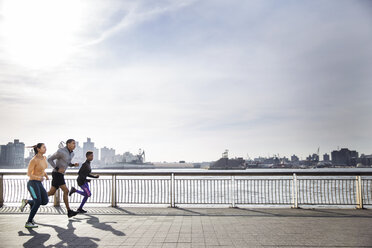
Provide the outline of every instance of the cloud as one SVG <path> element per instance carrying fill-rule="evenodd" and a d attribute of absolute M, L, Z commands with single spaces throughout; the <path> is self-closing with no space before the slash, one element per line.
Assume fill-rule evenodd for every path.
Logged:
<path fill-rule="evenodd" d="M 76 33 L 76 49 L 68 59 L 57 66 L 36 68 L 16 64 L 8 57 L 2 56 L 0 75 L 0 115 L 5 118 L 0 127 L 8 132 L 0 137 L 0 141 L 4 143 L 14 136 L 28 140 L 38 139 L 38 135 L 54 147 L 61 139 L 73 137 L 80 141 L 91 136 L 98 146 L 112 146 L 119 152 L 145 147 L 149 160 L 215 160 L 226 147 L 236 156 L 256 156 L 277 153 L 288 156 L 294 153 L 304 157 L 321 145 L 321 151 L 329 152 L 339 146 L 346 146 L 370 154 L 372 149 L 370 144 L 372 117 L 368 113 L 372 106 L 372 101 L 369 95 L 372 89 L 371 81 L 372 45 L 371 17 L 361 2 L 339 1 L 335 2 L 257 1 L 172 1 L 123 3 L 119 0 L 107 3 L 97 2 L 97 6 L 84 5 L 82 25 Z"/>
<path fill-rule="evenodd" d="M 139 24 L 143 22 L 148 21 L 160 15 L 183 8 L 195 2 L 195 0 L 189 0 L 187 1 L 165 1 L 165 4 L 161 3 L 154 6 L 145 1 L 138 1 L 132 5 L 132 6 L 125 10 L 120 20 L 102 32 L 99 37 L 83 45 L 84 46 L 88 46 L 98 44 L 120 32 L 120 33 L 124 32 L 128 29 L 134 27 Z"/>

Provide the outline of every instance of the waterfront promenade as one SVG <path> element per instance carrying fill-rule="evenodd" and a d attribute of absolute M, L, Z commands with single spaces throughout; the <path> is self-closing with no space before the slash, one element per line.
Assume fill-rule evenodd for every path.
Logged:
<path fill-rule="evenodd" d="M 64 208 L 56 208 L 52 206 L 42 207 L 35 218 L 38 228 L 31 230 L 25 229 L 24 225 L 29 209 L 27 208 L 23 214 L 16 207 L 4 206 L 0 211 L 0 247 L 372 247 L 372 210 L 342 209 L 326 209 L 322 208 L 312 209 L 268 208 L 158 208 L 133 207 L 129 208 L 95 207 L 87 207 L 88 214 L 76 216 L 70 219 L 66 217 Z"/>

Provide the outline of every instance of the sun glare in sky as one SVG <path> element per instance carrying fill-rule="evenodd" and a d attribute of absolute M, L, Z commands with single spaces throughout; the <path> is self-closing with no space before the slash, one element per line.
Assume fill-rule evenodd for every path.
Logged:
<path fill-rule="evenodd" d="M 77 1 L 59 1 L 37 0 L 35 1 L 7 1 L 2 4 L 2 12 L 1 35 L 3 39 L 3 46 L 5 46 L 6 56 L 10 57 L 12 62 L 22 66 L 29 67 L 34 69 L 52 66 L 57 66 L 61 63 L 66 61 L 74 52 L 78 42 L 77 35 L 81 28 L 84 7 Z"/>

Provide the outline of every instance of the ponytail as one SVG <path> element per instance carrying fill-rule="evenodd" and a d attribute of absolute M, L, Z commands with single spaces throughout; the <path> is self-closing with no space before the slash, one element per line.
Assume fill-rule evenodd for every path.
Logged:
<path fill-rule="evenodd" d="M 37 144 L 32 146 L 28 146 L 25 148 L 33 148 L 35 155 L 37 155 L 38 151 L 38 149 L 40 149 L 44 143 L 39 143 Z"/>

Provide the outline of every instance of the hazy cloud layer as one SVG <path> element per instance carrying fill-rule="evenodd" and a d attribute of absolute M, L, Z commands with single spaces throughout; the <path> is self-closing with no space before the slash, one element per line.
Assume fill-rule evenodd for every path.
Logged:
<path fill-rule="evenodd" d="M 372 5 L 367 1 L 212 1 L 127 1 L 97 1 L 94 5 L 87 1 L 64 1 L 58 6 L 52 6 L 46 1 L 34 1 L 31 11 L 18 13 L 24 1 L 2 1 L 0 5 L 0 143 L 5 143 L 14 138 L 20 138 L 28 144 L 45 141 L 51 153 L 56 149 L 58 141 L 72 137 L 82 142 L 90 136 L 98 147 L 111 146 L 121 153 L 127 150 L 136 152 L 139 147 L 146 149 L 148 159 L 153 161 L 174 160 L 200 161 L 217 159 L 226 147 L 230 150 L 232 156 L 265 156 L 272 153 L 289 156 L 294 153 L 304 157 L 321 147 L 321 153 L 329 152 L 333 149 L 346 146 L 368 154 L 372 154 L 372 114 L 372 44 Z"/>

